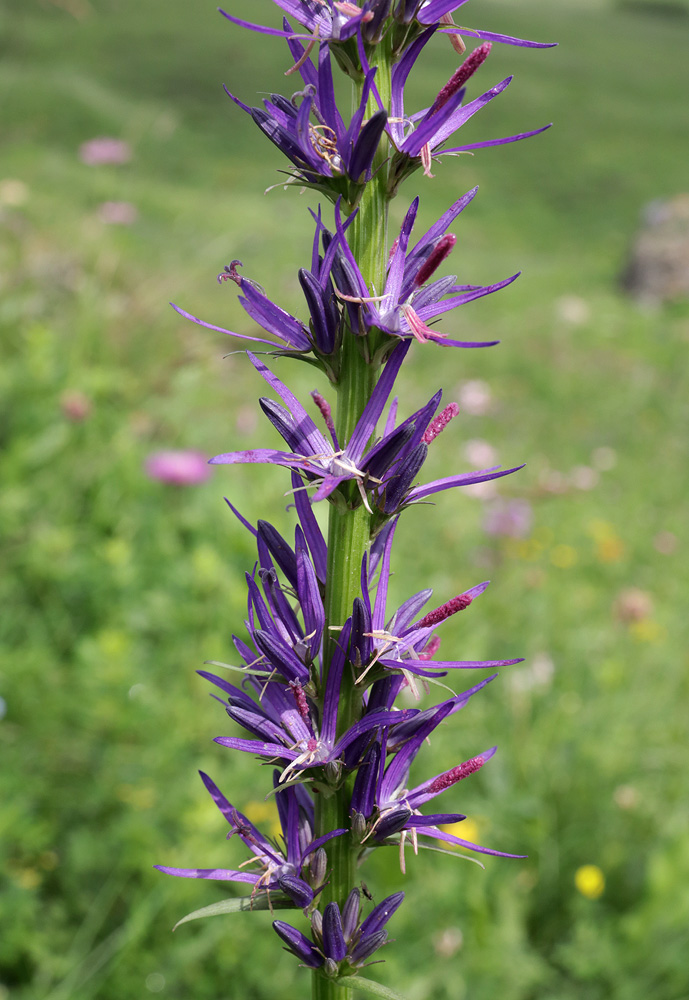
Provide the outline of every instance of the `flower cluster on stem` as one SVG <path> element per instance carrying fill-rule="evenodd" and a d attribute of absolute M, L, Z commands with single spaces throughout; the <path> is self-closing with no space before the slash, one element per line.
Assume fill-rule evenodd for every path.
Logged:
<path fill-rule="evenodd" d="M 440 492 L 509 475 L 517 468 L 455 472 L 428 482 L 419 481 L 428 454 L 441 434 L 452 435 L 460 412 L 456 402 L 442 406 L 439 390 L 418 410 L 401 416 L 395 388 L 400 370 L 417 349 L 488 347 L 495 342 L 462 340 L 436 324 L 447 313 L 508 286 L 518 274 L 484 285 L 443 273 L 459 237 L 451 229 L 476 195 L 476 188 L 459 198 L 415 243 L 412 238 L 421 200 L 414 196 L 389 247 L 387 207 L 405 181 L 419 169 L 422 186 L 432 180 L 432 160 L 535 136 L 542 128 L 465 144 L 455 138 L 462 126 L 507 88 L 511 77 L 483 90 L 492 43 L 543 48 L 547 45 L 454 24 L 454 15 L 468 0 L 274 0 L 282 15 L 280 27 L 251 24 L 221 10 L 230 23 L 287 42 L 286 74 L 298 87 L 288 95 L 272 94 L 258 108 L 226 92 L 288 160 L 286 186 L 318 192 L 311 257 L 297 272 L 305 303 L 301 316 L 284 310 L 235 259 L 217 276 L 220 283 L 236 284 L 241 305 L 256 327 L 251 333 L 237 333 L 173 308 L 195 323 L 262 346 L 262 353 L 292 356 L 318 369 L 327 380 L 305 405 L 257 353 L 247 352 L 247 361 L 269 389 L 259 406 L 283 445 L 220 453 L 212 464 L 268 464 L 285 468 L 296 513 L 294 540 L 289 542 L 267 521 L 252 522 L 227 502 L 257 545 L 257 562 L 246 578 L 248 599 L 245 629 L 233 637 L 237 660 L 222 673 L 200 670 L 241 735 L 219 735 L 216 743 L 273 765 L 272 789 L 280 821 L 280 838 L 269 838 L 236 808 L 205 773 L 200 777 L 227 823 L 249 851 L 249 861 L 237 869 L 158 867 L 177 877 L 244 883 L 251 887 L 248 908 L 303 911 L 272 925 L 285 947 L 313 972 L 313 998 L 350 997 L 347 985 L 389 940 L 386 926 L 405 896 L 397 891 L 364 914 L 358 867 L 374 848 L 396 848 L 404 872 L 406 848 L 416 853 L 429 837 L 484 854 L 514 856 L 461 838 L 443 828 L 466 818 L 462 812 L 426 812 L 423 807 L 445 792 L 456 801 L 456 785 L 481 769 L 495 755 L 495 746 L 450 762 L 442 773 L 413 784 L 411 769 L 431 735 L 495 677 L 494 673 L 428 708 L 420 704 L 440 679 L 519 662 L 514 660 L 438 659 L 442 622 L 471 606 L 489 584 L 462 580 L 458 592 L 427 611 L 431 589 L 414 593 L 395 609 L 387 607 L 393 540 L 405 510 Z M 461 62 L 424 108 L 408 110 L 406 82 L 429 44 L 446 41 Z M 333 74 L 339 70 L 351 77 L 354 112 L 344 116 L 338 105 Z M 328 532 L 321 531 L 314 505 L 328 505 Z M 480 42 L 468 53 L 465 39 Z"/>

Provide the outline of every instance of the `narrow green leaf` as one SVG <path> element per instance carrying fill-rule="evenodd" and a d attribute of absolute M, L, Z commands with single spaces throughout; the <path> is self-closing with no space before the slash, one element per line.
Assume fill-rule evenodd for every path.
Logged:
<path fill-rule="evenodd" d="M 334 980 L 336 985 L 373 996 L 385 998 L 385 1000 L 405 1000 L 404 997 L 385 986 L 376 982 L 358 976 L 342 977 Z"/>
<path fill-rule="evenodd" d="M 219 661 L 209 660 L 211 661 L 204 661 L 204 665 L 209 665 L 219 667 L 244 674 L 257 676 L 265 678 L 266 674 L 270 672 L 266 669 L 262 670 L 253 670 L 247 667 L 239 667 Z"/>
<path fill-rule="evenodd" d="M 255 911 L 271 909 L 287 909 L 296 908 L 294 903 L 286 897 L 278 896 L 271 896 L 269 902 L 267 894 L 253 896 L 245 896 L 226 899 L 194 911 L 177 922 L 173 928 L 173 931 L 183 924 L 201 918 L 246 911 Z"/>
<path fill-rule="evenodd" d="M 433 846 L 419 842 L 417 848 L 440 853 L 455 858 L 473 863 L 485 871 L 485 866 L 477 859 L 466 854 L 462 853 L 458 850 L 450 850 Z"/>

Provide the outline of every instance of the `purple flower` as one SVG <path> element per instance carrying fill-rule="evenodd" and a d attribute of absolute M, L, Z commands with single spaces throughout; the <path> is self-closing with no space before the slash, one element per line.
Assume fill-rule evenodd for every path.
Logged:
<path fill-rule="evenodd" d="M 347 271 L 348 263 L 341 253 L 338 242 L 323 227 L 319 210 L 317 217 L 311 264 L 310 269 L 301 268 L 298 276 L 307 304 L 310 316 L 309 324 L 303 322 L 271 301 L 257 282 L 240 275 L 237 268 L 243 266 L 241 260 L 233 260 L 218 276 L 218 282 L 231 281 L 237 285 L 241 293 L 239 302 L 250 317 L 273 339 L 252 335 L 240 334 L 201 320 L 172 303 L 173 308 L 182 316 L 201 326 L 241 339 L 265 343 L 282 353 L 304 354 L 313 353 L 323 369 L 333 381 L 338 373 L 333 369 L 334 357 L 341 343 L 343 328 L 343 307 L 336 295 L 333 279 L 346 290 L 357 290 Z M 318 253 L 322 236 L 329 243 L 323 256 Z M 353 217 L 343 224 L 343 231 L 347 229 Z"/>
<path fill-rule="evenodd" d="M 252 463 L 282 465 L 303 473 L 308 483 L 315 485 L 314 502 L 331 496 L 338 487 L 349 481 L 355 481 L 363 503 L 372 511 L 369 501 L 371 495 L 383 522 L 403 506 L 450 488 L 498 478 L 517 470 L 487 470 L 447 477 L 418 487 L 411 486 L 425 458 L 428 446 L 421 440 L 429 426 L 440 399 L 439 393 L 424 407 L 398 426 L 394 426 L 395 406 L 391 408 L 382 438 L 372 446 L 368 446 L 409 346 L 400 342 L 393 352 L 347 444 L 342 448 L 332 429 L 328 440 L 288 388 L 253 354 L 248 355 L 258 372 L 283 400 L 285 406 L 264 398 L 260 402 L 265 414 L 292 450 L 287 452 L 270 449 L 255 449 L 221 454 L 211 459 L 211 464 L 239 464 Z"/>
<path fill-rule="evenodd" d="M 274 0 L 277 6 L 300 23 L 314 39 L 334 41 L 345 41 L 355 35 L 360 25 L 373 21 L 375 17 L 374 10 L 385 5 L 385 0 L 368 0 L 361 9 L 357 3 L 340 0 Z M 294 33 L 289 29 L 279 30 L 254 24 L 234 17 L 219 9 L 221 14 L 235 24 L 260 33 L 289 38 L 294 38 Z"/>
<path fill-rule="evenodd" d="M 247 883 L 253 886 L 252 895 L 270 892 L 280 892 L 286 895 L 299 907 L 308 906 L 314 897 L 314 888 L 305 880 L 310 877 L 309 863 L 315 852 L 326 842 L 345 833 L 345 829 L 337 829 L 317 838 L 313 838 L 313 805 L 307 792 L 301 787 L 283 789 L 275 792 L 285 848 L 281 851 L 270 841 L 241 813 L 229 802 L 208 776 L 200 772 L 201 777 L 214 802 L 231 827 L 227 838 L 237 834 L 251 852 L 254 869 L 243 868 L 239 870 L 183 868 L 155 865 L 158 870 L 178 877 Z M 273 782 L 277 786 L 278 776 L 276 771 Z"/>
<path fill-rule="evenodd" d="M 386 732 L 380 738 L 380 749 L 375 751 L 376 743 L 369 749 L 367 759 L 359 770 L 351 802 L 352 814 L 362 816 L 366 823 L 361 839 L 364 846 L 369 839 L 382 844 L 398 834 L 402 848 L 408 834 L 416 848 L 418 834 L 441 839 L 484 854 L 518 857 L 464 840 L 439 829 L 439 825 L 459 822 L 467 817 L 454 813 L 438 813 L 423 815 L 419 809 L 438 795 L 481 768 L 496 752 L 494 747 L 410 789 L 407 787 L 411 765 L 421 747 L 438 725 L 456 710 L 454 699 L 421 714 L 423 718 L 421 724 L 416 723 L 416 731 L 393 755 L 386 767 L 386 756 L 392 748 Z"/>
<path fill-rule="evenodd" d="M 372 295 L 365 283 L 348 243 L 339 213 L 336 208 L 337 236 L 341 250 L 357 282 L 359 292 L 346 298 L 360 306 L 364 327 L 380 329 L 393 336 L 425 342 L 431 339 L 442 345 L 468 348 L 494 346 L 497 342 L 470 342 L 451 339 L 428 324 L 437 317 L 464 304 L 504 288 L 518 278 L 517 274 L 489 286 L 457 285 L 455 276 L 447 276 L 428 283 L 436 269 L 448 255 L 454 243 L 447 240 L 446 231 L 461 212 L 474 198 L 478 188 L 474 188 L 456 201 L 409 251 L 408 246 L 418 210 L 419 198 L 412 202 L 391 252 L 383 295 Z"/>
<path fill-rule="evenodd" d="M 272 926 L 293 953 L 309 967 L 316 968 L 325 963 L 327 973 L 333 976 L 359 968 L 387 941 L 386 924 L 398 909 L 405 896 L 401 891 L 386 898 L 359 924 L 359 891 L 355 888 L 349 895 L 342 912 L 337 902 L 331 902 L 326 907 L 321 920 L 317 914 L 312 914 L 312 930 L 315 942 L 306 937 L 302 932 L 283 921 L 275 921 Z"/>
<path fill-rule="evenodd" d="M 145 468 L 149 478 L 176 485 L 195 485 L 205 482 L 212 473 L 209 467 L 207 458 L 203 453 L 193 450 L 163 450 L 152 454 L 146 459 Z"/>
<path fill-rule="evenodd" d="M 385 22 L 393 6 L 390 0 L 367 0 L 361 6 L 349 0 L 274 0 L 277 6 L 304 27 L 307 33 L 304 37 L 337 43 L 347 41 L 360 31 L 367 41 L 376 41 L 381 37 Z M 394 0 L 394 19 L 402 25 L 409 25 L 415 21 L 420 25 L 438 24 L 453 25 L 451 13 L 465 4 L 468 0 Z M 451 27 L 441 29 L 456 40 L 460 33 L 513 45 L 541 48 L 550 47 L 556 43 L 539 43 L 475 29 Z M 220 8 L 220 13 L 235 24 L 262 34 L 289 38 L 294 37 L 292 32 L 254 24 L 232 16 Z M 452 44 L 461 52 L 463 45 L 460 38 Z M 400 43 L 405 44 L 405 32 Z"/>
<path fill-rule="evenodd" d="M 520 659 L 482 661 L 472 660 L 437 660 L 431 659 L 440 644 L 434 633 L 439 624 L 454 614 L 467 608 L 488 586 L 487 581 L 475 586 L 423 616 L 420 620 L 414 621 L 432 595 L 430 588 L 409 597 L 389 618 L 386 610 L 392 546 L 397 520 L 389 524 L 379 538 L 377 549 L 372 555 L 369 568 L 364 564 L 363 573 L 365 584 L 363 589 L 366 599 L 373 585 L 374 574 L 379 572 L 373 607 L 367 604 L 370 638 L 370 648 L 359 672 L 359 683 L 368 675 L 369 684 L 373 683 L 368 706 L 391 707 L 404 679 L 415 693 L 416 689 L 414 677 L 436 677 L 449 669 L 482 669 L 516 664 Z M 480 689 L 487 681 L 460 696 L 455 702 L 455 710 L 463 706 L 474 692 Z M 380 678 L 394 671 L 398 676 L 396 685 L 390 685 L 386 682 L 379 688 Z"/>
<path fill-rule="evenodd" d="M 366 182 L 370 179 L 372 162 L 387 121 L 387 112 L 382 108 L 364 124 L 365 109 L 376 70 L 371 68 L 366 72 L 361 99 L 349 125 L 345 125 L 336 104 L 332 73 L 330 50 L 327 44 L 320 44 L 317 69 L 308 58 L 308 53 L 295 38 L 289 44 L 304 83 L 304 90 L 293 95 L 291 99 L 275 94 L 263 101 L 264 109 L 250 107 L 226 90 L 231 99 L 251 116 L 260 129 L 291 161 L 297 169 L 291 176 L 293 183 L 321 190 L 335 202 L 342 195 L 352 211 Z"/>
<path fill-rule="evenodd" d="M 498 139 L 486 140 L 449 148 L 444 145 L 468 120 L 502 92 L 510 84 L 512 77 L 507 78 L 469 103 L 464 105 L 466 84 L 487 58 L 491 47 L 491 42 L 487 41 L 471 52 L 439 92 L 430 107 L 411 115 L 405 111 L 404 92 L 409 74 L 424 47 L 435 34 L 438 25 L 432 25 L 419 35 L 406 51 L 400 62 L 392 68 L 390 114 L 387 131 L 397 153 L 393 156 L 390 171 L 390 191 L 394 192 L 402 181 L 422 164 L 426 175 L 432 178 L 431 169 L 432 158 L 445 154 L 455 155 L 475 149 L 509 143 L 538 134 L 548 129 L 550 125 L 534 130 Z M 359 47 L 363 66 L 368 68 L 363 47 Z M 381 109 L 383 104 L 373 82 L 373 90 Z"/>

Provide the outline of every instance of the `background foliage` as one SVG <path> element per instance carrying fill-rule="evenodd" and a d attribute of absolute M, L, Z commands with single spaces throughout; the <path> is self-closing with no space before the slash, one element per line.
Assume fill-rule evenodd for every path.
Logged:
<path fill-rule="evenodd" d="M 309 254 L 308 196 L 262 191 L 276 180 L 279 157 L 221 93 L 222 81 L 251 102 L 257 90 L 290 90 L 280 41 L 257 41 L 220 20 L 212 3 L 177 0 L 6 0 L 0 10 L 0 232 L 2 620 L 0 822 L 3 877 L 0 994 L 21 1000 L 136 1000 L 155 992 L 169 998 L 302 997 L 307 983 L 293 959 L 280 954 L 265 912 L 169 929 L 185 912 L 223 897 L 223 887 L 162 878 L 152 863 L 230 866 L 241 859 L 194 772 L 201 766 L 255 819 L 274 821 L 251 763 L 210 743 L 230 725 L 194 671 L 206 659 L 231 657 L 230 636 L 243 619 L 243 572 L 253 564 L 252 545 L 221 501 L 225 493 L 245 514 L 288 525 L 279 470 L 219 469 L 205 485 L 184 490 L 147 480 L 142 462 L 157 447 L 196 447 L 210 454 L 267 440 L 256 416 L 259 381 L 225 338 L 182 322 L 165 304 L 170 298 L 209 320 L 246 332 L 249 320 L 215 275 L 233 256 L 287 308 L 302 309 L 296 271 Z M 397 939 L 376 975 L 414 1000 L 687 1000 L 688 854 L 686 776 L 686 476 L 688 307 L 680 302 L 652 310 L 625 299 L 617 283 L 644 203 L 686 190 L 687 3 L 487 1 L 471 5 L 470 24 L 562 43 L 550 52 L 494 49 L 481 81 L 517 75 L 509 91 L 464 132 L 468 140 L 557 122 L 544 137 L 443 163 L 434 182 L 415 178 L 396 207 L 398 215 L 418 190 L 426 223 L 477 181 L 482 191 L 460 222 L 453 264 L 464 281 L 488 282 L 523 268 L 524 276 L 506 292 L 466 307 L 458 322 L 466 335 L 503 341 L 498 349 L 449 353 L 418 347 L 403 403 L 408 412 L 443 384 L 447 400 L 478 398 L 442 437 L 430 471 L 469 468 L 477 448 L 492 446 L 503 464 L 529 463 L 499 491 L 532 505 L 533 528 L 519 539 L 485 532 L 486 498 L 442 495 L 432 518 L 423 506 L 407 514 L 398 535 L 396 597 L 431 583 L 442 600 L 490 575 L 494 585 L 469 614 L 445 626 L 444 648 L 464 657 L 524 656 L 443 730 L 419 761 L 427 775 L 498 742 L 498 757 L 444 804 L 466 812 L 486 844 L 529 854 L 528 861 L 487 860 L 486 870 L 427 853 L 409 861 L 408 899 L 392 927 Z M 89 167 L 78 159 L 79 144 L 105 134 L 129 141 L 134 157 L 126 165 Z M 438 45 L 414 82 L 425 104 L 455 67 L 451 47 Z M 397 858 L 379 856 L 364 877 L 377 899 L 398 887 Z M 126 200 L 139 214 L 131 225 L 107 225 L 99 205 Z M 268 0 L 233 2 L 232 9 L 261 21 L 275 17 Z M 313 376 L 283 360 L 275 368 L 308 392 Z M 65 414 L 77 392 L 90 412 L 78 421 Z M 584 865 L 601 869 L 605 891 L 585 880 Z"/>

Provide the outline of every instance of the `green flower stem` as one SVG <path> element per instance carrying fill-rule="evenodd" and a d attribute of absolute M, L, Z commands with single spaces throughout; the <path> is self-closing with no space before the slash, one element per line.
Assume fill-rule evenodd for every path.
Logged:
<path fill-rule="evenodd" d="M 370 515 L 361 502 L 356 483 L 350 482 L 344 492 L 347 504 L 330 506 L 328 537 L 328 559 L 325 604 L 328 649 L 324 661 L 325 676 L 342 626 L 351 613 L 354 599 L 361 594 L 361 564 L 370 542 Z M 387 183 L 387 143 L 384 138 L 374 160 L 372 178 L 363 192 L 358 213 L 349 230 L 350 245 L 367 285 L 381 292 L 384 283 L 387 259 L 387 224 L 388 206 Z M 378 368 L 370 363 L 376 335 L 374 330 L 367 338 L 345 334 L 341 358 L 341 374 L 338 386 L 336 430 L 342 447 L 349 439 L 377 382 Z M 320 908 L 334 900 L 342 907 L 356 880 L 357 849 L 348 834 L 331 840 L 327 845 L 329 881 L 321 896 Z M 321 792 L 315 798 L 315 835 L 320 836 L 336 828 L 350 827 L 351 779 L 329 794 Z M 355 687 L 353 676 L 345 674 L 342 681 L 338 713 L 338 735 L 347 730 L 361 715 L 361 694 Z M 377 85 L 383 101 L 389 108 L 390 88 L 390 52 L 384 41 L 372 52 L 372 63 L 378 64 Z M 336 985 L 314 970 L 312 981 L 312 1000 L 352 1000 L 352 990 Z M 378 108 L 370 104 L 368 114 L 373 114 Z"/>

